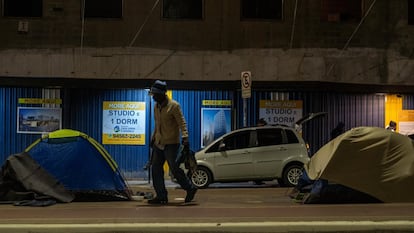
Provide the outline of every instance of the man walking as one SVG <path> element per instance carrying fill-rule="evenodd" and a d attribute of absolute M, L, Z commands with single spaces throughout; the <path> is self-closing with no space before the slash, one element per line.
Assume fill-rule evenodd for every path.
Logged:
<path fill-rule="evenodd" d="M 156 193 L 156 197 L 148 201 L 149 204 L 168 204 L 168 193 L 165 186 L 164 177 L 164 170 L 163 166 L 166 160 L 173 175 L 179 184 L 186 192 L 185 202 L 191 202 L 195 195 L 197 189 L 176 162 L 176 160 L 180 146 L 180 132 L 182 139 L 182 143 L 184 147 L 189 148 L 188 133 L 186 122 L 182 112 L 180 104 L 174 100 L 168 98 L 166 94 L 167 86 L 165 81 L 156 80 L 152 86 L 150 92 L 150 94 L 155 102 L 154 110 L 155 128 L 151 138 L 151 146 L 153 150 L 152 161 L 151 159 L 153 185 Z"/>

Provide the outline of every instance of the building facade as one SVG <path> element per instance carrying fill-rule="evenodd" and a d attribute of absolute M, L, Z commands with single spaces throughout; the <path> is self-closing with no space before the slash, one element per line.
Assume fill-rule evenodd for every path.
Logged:
<path fill-rule="evenodd" d="M 408 0 L 231 0 L 213 0 L 177 1 L 171 0 L 108 0 L 103 2 L 94 0 L 37 0 L 28 5 L 26 1 L 12 0 L 2 0 L 2 15 L 0 22 L 0 83 L 13 84 L 12 78 L 52 78 L 57 80 L 49 84 L 64 84 L 66 79 L 98 79 L 119 80 L 118 85 L 129 87 L 135 83 L 130 80 L 160 79 L 186 81 L 229 81 L 240 80 L 240 71 L 249 70 L 257 88 L 264 88 L 275 82 L 282 86 L 292 82 L 306 84 L 315 82 L 326 83 L 381 85 L 384 91 L 398 90 L 408 85 L 414 85 L 411 75 L 414 66 L 411 58 L 414 50 L 413 4 Z M 136 82 L 138 88 L 142 83 Z"/>

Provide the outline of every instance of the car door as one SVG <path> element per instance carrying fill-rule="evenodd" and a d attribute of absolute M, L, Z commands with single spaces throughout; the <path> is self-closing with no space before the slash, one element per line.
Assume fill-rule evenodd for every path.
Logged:
<path fill-rule="evenodd" d="M 244 130 L 246 131 L 236 132 L 225 137 L 221 142 L 220 148 L 215 157 L 215 180 L 231 180 L 244 179 L 250 177 L 252 177 L 253 173 L 252 157 L 250 151 L 252 143 L 251 140 L 251 130 Z"/>
<path fill-rule="evenodd" d="M 255 177 L 258 178 L 274 177 L 282 173 L 283 166 L 283 161 L 290 156 L 289 155 L 288 148 L 285 143 L 286 139 L 282 128 L 258 128 L 256 132 L 256 146 L 254 152 L 252 149 L 252 156 L 254 167 Z"/>

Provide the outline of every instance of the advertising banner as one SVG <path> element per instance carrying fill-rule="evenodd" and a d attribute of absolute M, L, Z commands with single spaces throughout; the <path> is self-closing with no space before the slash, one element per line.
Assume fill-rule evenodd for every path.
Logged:
<path fill-rule="evenodd" d="M 413 135 L 414 133 L 414 110 L 402 110 L 399 115 L 399 126 L 398 124 L 397 130 L 398 132 L 404 135 Z"/>
<path fill-rule="evenodd" d="M 201 130 L 202 134 L 201 143 L 201 147 L 205 147 L 219 137 L 226 133 L 231 131 L 231 108 L 201 108 Z"/>
<path fill-rule="evenodd" d="M 102 144 L 116 144 L 139 145 L 145 145 L 145 124 L 146 120 L 145 111 L 145 102 L 139 102 L 103 101 L 103 129 Z"/>
<path fill-rule="evenodd" d="M 302 112 L 303 104 L 301 100 L 279 100 L 275 101 L 271 100 L 260 100 L 259 118 L 263 118 L 269 125 L 284 125 L 292 127 L 294 126 L 295 122 L 302 118 Z"/>
<path fill-rule="evenodd" d="M 62 123 L 62 112 L 61 108 L 53 108 L 31 107 L 18 107 L 17 112 L 17 133 L 25 133 L 40 134 L 52 132 L 61 129 Z"/>

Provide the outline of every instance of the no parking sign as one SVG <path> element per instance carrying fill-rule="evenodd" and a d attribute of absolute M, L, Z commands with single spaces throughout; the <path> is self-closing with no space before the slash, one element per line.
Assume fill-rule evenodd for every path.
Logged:
<path fill-rule="evenodd" d="M 249 71 L 244 71 L 242 72 L 241 73 L 241 82 L 242 94 L 242 98 L 250 98 L 251 96 L 251 72 Z"/>

